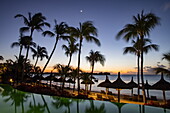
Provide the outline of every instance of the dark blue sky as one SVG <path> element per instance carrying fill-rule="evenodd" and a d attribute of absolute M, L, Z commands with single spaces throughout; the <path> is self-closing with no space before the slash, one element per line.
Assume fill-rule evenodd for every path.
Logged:
<path fill-rule="evenodd" d="M 79 22 L 83 22 L 88 20 L 93 21 L 98 30 L 98 37 L 100 40 L 102 45 L 99 47 L 92 43 L 86 43 L 85 40 L 83 44 L 81 66 L 85 70 L 90 70 L 89 62 L 88 64 L 85 59 L 91 49 L 100 51 L 106 58 L 106 62 L 104 67 L 98 64 L 95 66 L 96 70 L 111 71 L 115 72 L 120 71 L 123 73 L 129 73 L 133 72 L 136 65 L 136 59 L 134 55 L 123 55 L 123 48 L 131 45 L 122 40 L 117 41 L 115 38 L 116 34 L 127 24 L 132 23 L 132 16 L 135 16 L 143 10 L 147 13 L 152 12 L 161 18 L 161 25 L 154 28 L 151 32 L 149 37 L 153 43 L 160 45 L 160 52 L 151 52 L 145 56 L 145 66 L 149 66 L 153 67 L 157 65 L 157 62 L 161 62 L 161 64 L 167 65 L 167 62 L 161 60 L 162 54 L 163 53 L 170 51 L 169 45 L 170 41 L 170 0 L 27 0 L 29 1 L 21 0 L 1 0 L 0 7 L 0 15 L 1 13 L 0 21 L 1 27 L 0 36 L 1 40 L 0 45 L 0 55 L 4 56 L 5 60 L 10 58 L 15 59 L 14 55 L 18 55 L 19 48 L 10 48 L 11 43 L 17 41 L 19 37 L 19 28 L 24 26 L 22 19 L 16 19 L 13 17 L 17 14 L 22 14 L 27 16 L 29 11 L 33 14 L 38 12 L 42 12 L 44 16 L 46 16 L 47 20 L 53 27 L 55 18 L 59 22 L 65 21 L 68 25 L 76 27 L 79 25 Z M 49 65 L 49 68 L 58 63 L 67 64 L 68 58 L 64 55 L 64 51 L 61 49 L 61 45 L 67 42 L 60 41 L 58 45 L 55 53 Z M 50 54 L 53 45 L 55 40 L 52 38 L 44 37 L 39 33 L 35 32 L 33 38 L 34 42 L 35 42 L 41 46 L 45 46 Z M 77 55 L 74 55 L 71 65 L 77 66 Z M 46 60 L 39 62 L 39 65 L 43 66 Z M 31 53 L 29 57 L 32 61 L 33 64 Z M 79 10 L 83 10 L 82 14 Z M 44 28 L 45 31 L 49 28 Z"/>

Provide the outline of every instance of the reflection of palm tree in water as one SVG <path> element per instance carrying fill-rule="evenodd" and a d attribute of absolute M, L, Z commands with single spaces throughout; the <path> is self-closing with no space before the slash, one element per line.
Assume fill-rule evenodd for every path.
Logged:
<path fill-rule="evenodd" d="M 45 100 L 42 94 L 41 97 L 44 103 L 44 105 L 39 104 L 41 103 L 36 104 L 36 101 L 33 93 L 32 92 L 33 104 L 34 102 L 33 106 L 31 102 L 30 101 L 29 107 L 30 109 L 25 113 L 44 113 L 45 112 L 45 108 L 46 108 L 48 113 L 50 113 L 49 109 Z"/>
<path fill-rule="evenodd" d="M 52 105 L 57 109 L 58 109 L 62 107 L 67 107 L 67 110 L 65 110 L 65 113 L 70 113 L 70 107 L 72 104 L 74 100 L 73 99 L 69 99 L 57 97 L 53 97 L 54 102 L 53 100 Z"/>
<path fill-rule="evenodd" d="M 15 113 L 17 113 L 17 107 L 20 107 L 21 105 L 22 109 L 22 113 L 24 113 L 24 102 L 26 102 L 28 97 L 29 96 L 25 93 L 12 88 L 13 87 L 8 86 L 6 87 L 2 87 L 5 89 L 2 94 L 3 97 L 8 97 L 4 99 L 4 102 L 8 103 L 6 102 L 11 102 L 11 106 L 13 106 L 14 104 L 15 109 Z"/>
<path fill-rule="evenodd" d="M 94 101 L 93 100 L 89 100 L 90 102 L 90 107 L 87 107 L 85 111 L 87 113 L 106 113 L 105 109 L 105 105 L 106 104 L 102 103 L 99 108 L 94 105 Z"/>

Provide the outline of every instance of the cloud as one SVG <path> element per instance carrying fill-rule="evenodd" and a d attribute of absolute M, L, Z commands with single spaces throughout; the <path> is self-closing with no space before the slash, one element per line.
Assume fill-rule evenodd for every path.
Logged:
<path fill-rule="evenodd" d="M 163 10 L 166 11 L 170 9 L 170 2 L 166 3 L 165 3 L 163 7 Z"/>

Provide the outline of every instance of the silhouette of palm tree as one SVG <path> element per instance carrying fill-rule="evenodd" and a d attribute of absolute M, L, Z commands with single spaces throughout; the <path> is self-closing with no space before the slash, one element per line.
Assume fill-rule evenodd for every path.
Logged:
<path fill-rule="evenodd" d="M 24 20 L 24 24 L 27 26 L 25 27 L 20 28 L 20 32 L 22 33 L 30 31 L 30 35 L 31 41 L 33 37 L 32 38 L 34 30 L 41 31 L 43 31 L 42 27 L 45 26 L 51 27 L 50 26 L 50 24 L 46 22 L 45 23 L 46 17 L 41 14 L 43 13 L 37 13 L 32 16 L 32 15 L 29 11 L 28 16 L 28 18 L 21 14 L 18 14 L 14 17 L 17 18 L 23 18 Z M 27 60 L 30 47 L 30 45 L 28 45 L 26 55 L 26 60 Z"/>
<path fill-rule="evenodd" d="M 159 24 L 159 22 L 160 18 L 155 15 L 156 14 L 150 13 L 144 14 L 144 11 L 142 11 L 141 14 L 137 14 L 137 16 L 133 16 L 133 20 L 134 22 L 133 24 L 129 24 L 125 25 L 125 27 L 120 31 L 118 33 L 116 37 L 118 39 L 120 39 L 121 36 L 123 36 L 123 39 L 127 41 L 131 40 L 130 39 L 139 37 L 143 43 L 144 37 L 145 37 L 149 35 L 151 30 L 157 25 Z M 141 60 L 141 74 L 142 88 L 144 103 L 146 103 L 146 96 L 144 86 L 143 69 L 143 48 L 140 49 L 142 49 L 141 52 L 141 56 L 140 54 Z"/>
<path fill-rule="evenodd" d="M 65 55 L 68 57 L 69 55 L 69 59 L 68 66 L 69 67 L 71 62 L 72 56 L 72 55 L 78 51 L 78 46 L 79 46 L 77 42 L 75 45 L 76 40 L 73 38 L 69 38 L 68 41 L 68 46 L 66 45 L 62 45 L 62 47 L 65 51 Z"/>
<path fill-rule="evenodd" d="M 62 83 L 63 81 L 62 86 L 62 91 L 63 93 L 65 82 L 65 77 L 66 79 L 68 72 L 72 69 L 70 67 L 63 65 L 59 64 L 55 64 L 57 65 L 53 67 L 57 67 L 56 68 L 58 72 L 61 76 L 62 78 Z"/>
<path fill-rule="evenodd" d="M 36 60 L 34 66 L 35 68 L 40 57 L 41 62 L 45 56 L 48 60 L 48 56 L 47 51 L 45 47 L 41 47 L 38 45 L 36 49 L 32 48 L 31 49 L 33 53 L 32 57 L 33 55 L 33 60 L 36 56 Z"/>
<path fill-rule="evenodd" d="M 154 44 L 151 44 L 151 40 L 149 39 L 144 38 L 143 41 L 143 45 L 141 39 L 137 38 L 136 42 L 135 40 L 132 40 L 132 43 L 133 45 L 129 47 L 125 47 L 124 50 L 123 54 L 131 53 L 137 55 L 137 62 L 138 70 L 137 74 L 138 82 L 138 97 L 140 95 L 139 92 L 140 94 L 139 89 L 139 87 L 140 85 L 139 86 L 140 82 L 139 76 L 140 70 L 140 59 L 141 49 L 142 51 L 141 46 L 143 48 L 143 52 L 147 54 L 149 50 L 153 49 L 157 51 L 158 51 L 158 45 Z"/>
<path fill-rule="evenodd" d="M 101 65 L 104 66 L 104 63 L 106 59 L 105 59 L 104 55 L 102 55 L 99 51 L 95 51 L 95 53 L 92 49 L 89 53 L 89 56 L 86 56 L 86 60 L 89 62 L 92 69 L 91 74 L 91 79 L 92 81 L 94 68 L 95 63 L 100 62 Z M 90 92 L 91 90 L 91 86 L 92 86 L 90 83 Z"/>
<path fill-rule="evenodd" d="M 161 73 L 165 74 L 169 76 L 170 76 L 170 66 L 169 69 L 163 68 L 164 67 L 159 67 L 154 69 L 156 72 L 156 74 Z M 170 65 L 170 52 L 166 53 L 164 53 L 163 56 L 162 60 L 163 59 L 164 60 L 165 58 L 166 62 L 167 60 Z"/>
<path fill-rule="evenodd" d="M 79 81 L 80 77 L 79 79 L 80 75 L 79 73 L 80 67 L 80 61 L 81 49 L 83 41 L 83 39 L 87 41 L 88 42 L 95 42 L 95 45 L 96 43 L 99 47 L 101 45 L 100 42 L 95 36 L 97 36 L 97 30 L 96 28 L 91 21 L 87 21 L 83 23 L 79 23 L 79 27 L 75 28 L 76 27 L 71 27 L 69 28 L 71 36 L 72 36 L 79 39 L 80 40 L 79 45 L 78 61 L 78 68 L 77 72 L 78 78 L 77 76 L 78 80 L 77 78 L 78 84 L 77 82 L 78 88 L 78 95 L 80 91 L 80 79 Z"/>
<path fill-rule="evenodd" d="M 93 100 L 89 100 L 90 102 L 90 107 L 87 107 L 85 111 L 87 113 L 106 113 L 105 106 L 105 105 L 106 104 L 102 103 L 99 108 L 94 105 L 94 101 Z"/>
<path fill-rule="evenodd" d="M 54 37 L 54 35 L 56 39 L 55 42 L 53 49 L 45 65 L 42 70 L 41 75 L 41 77 L 48 64 L 51 59 L 52 56 L 56 48 L 57 44 L 60 39 L 61 39 L 65 40 L 69 37 L 64 35 L 68 32 L 67 31 L 68 25 L 64 22 L 62 22 L 58 24 L 57 25 L 57 21 L 55 19 L 54 33 L 50 31 L 47 31 L 43 32 L 43 36 L 49 35 L 47 36 Z"/>

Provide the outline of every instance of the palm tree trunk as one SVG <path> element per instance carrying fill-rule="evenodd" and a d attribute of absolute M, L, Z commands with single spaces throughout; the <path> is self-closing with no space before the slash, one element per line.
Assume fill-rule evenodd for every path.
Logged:
<path fill-rule="evenodd" d="M 78 91 L 78 96 L 80 93 L 80 77 L 79 79 L 80 75 L 79 71 L 80 69 L 80 60 L 81 50 L 82 42 L 83 40 L 81 36 L 80 41 L 79 50 L 78 59 L 78 63 L 77 76 L 78 74 L 77 79 L 77 81 L 78 85 L 77 83 L 78 87 L 77 85 Z"/>
<path fill-rule="evenodd" d="M 19 57 L 18 56 L 19 60 L 22 52 L 23 46 L 22 45 L 20 46 Z"/>
<path fill-rule="evenodd" d="M 68 68 L 70 65 L 72 57 L 72 54 L 70 54 L 69 62 L 68 63 Z"/>
<path fill-rule="evenodd" d="M 143 70 L 143 61 L 144 63 L 143 54 L 143 47 L 141 47 L 141 77 L 142 87 L 143 101 L 145 104 L 147 102 L 146 97 L 145 89 L 144 85 L 144 81 Z M 143 46 L 143 36 L 141 36 L 142 45 L 140 46 Z"/>
<path fill-rule="evenodd" d="M 139 75 L 140 71 L 140 57 L 141 56 L 137 55 L 137 62 L 138 68 L 137 77 L 138 81 L 137 79 L 138 83 L 138 101 L 140 97 L 140 79 Z"/>
<path fill-rule="evenodd" d="M 73 92 L 75 91 L 75 84 L 76 78 L 74 78 L 74 81 Z"/>
<path fill-rule="evenodd" d="M 46 68 L 49 62 L 50 61 L 53 54 L 56 48 L 59 38 L 59 36 L 57 35 L 55 44 L 54 45 L 53 49 L 44 67 L 41 73 L 40 77 L 42 77 L 42 75 Z"/>
<path fill-rule="evenodd" d="M 39 56 L 38 58 L 38 55 L 34 66 L 34 68 L 35 68 L 37 64 Z"/>
<path fill-rule="evenodd" d="M 91 82 L 92 80 L 94 68 L 94 61 L 92 65 L 91 78 Z M 90 90 L 91 92 L 92 85 L 91 83 L 90 86 Z"/>

